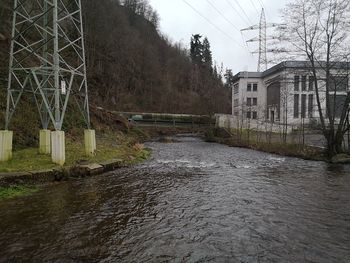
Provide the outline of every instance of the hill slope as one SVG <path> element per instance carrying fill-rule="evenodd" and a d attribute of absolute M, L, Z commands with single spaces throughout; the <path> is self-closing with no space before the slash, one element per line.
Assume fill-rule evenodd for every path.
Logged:
<path fill-rule="evenodd" d="M 229 92 L 224 86 L 220 78 L 213 69 L 200 68 L 192 63 L 187 50 L 177 45 L 173 45 L 157 31 L 157 17 L 155 12 L 149 12 L 150 6 L 144 5 L 146 11 L 140 12 L 135 10 L 140 6 L 132 6 L 133 1 L 125 0 L 124 6 L 120 4 L 118 0 L 87 0 L 82 2 L 85 28 L 89 87 L 89 95 L 92 106 L 100 106 L 112 110 L 154 112 L 204 114 L 219 112 L 228 112 L 230 107 L 230 99 Z M 11 12 L 12 0 L 0 0 L 0 121 L 2 125 L 4 117 L 10 43 L 10 38 L 12 11 Z M 29 98 L 22 102 L 19 109 L 30 109 L 14 115 L 14 126 L 19 130 L 28 130 L 27 133 L 31 133 L 34 127 L 39 127 L 39 121 L 33 101 Z M 65 127 L 69 127 L 69 120 L 79 116 L 71 108 L 73 116 L 68 118 Z M 24 142 L 31 145 L 37 138 Z"/>
<path fill-rule="evenodd" d="M 134 13 L 131 9 L 120 6 L 114 1 L 103 0 L 99 1 L 90 0 L 85 2 L 84 8 L 87 38 L 90 88 L 90 92 L 95 97 L 94 102 L 98 104 L 106 104 L 110 107 L 122 110 L 145 111 L 176 113 L 193 113 L 226 112 L 229 108 L 229 95 L 227 91 L 213 73 L 208 70 L 198 71 L 191 62 L 187 51 L 178 46 L 171 45 L 167 40 L 158 33 L 154 25 L 141 16 Z"/>

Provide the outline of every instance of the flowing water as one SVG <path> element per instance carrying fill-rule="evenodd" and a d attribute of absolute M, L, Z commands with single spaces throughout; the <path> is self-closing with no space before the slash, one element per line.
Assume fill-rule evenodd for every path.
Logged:
<path fill-rule="evenodd" d="M 181 137 L 179 143 L 165 144 L 153 142 L 147 145 L 154 150 L 152 159 L 141 165 L 116 171 L 99 176 L 47 186 L 32 196 L 0 202 L 0 262 L 234 262 L 350 262 L 350 166 L 333 166 L 320 162 L 314 162 L 278 156 L 245 149 L 231 148 L 223 145 L 206 143 L 197 138 Z"/>

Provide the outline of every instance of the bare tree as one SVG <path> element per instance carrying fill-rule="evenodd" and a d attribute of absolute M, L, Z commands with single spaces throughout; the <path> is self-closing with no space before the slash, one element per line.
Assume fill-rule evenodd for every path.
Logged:
<path fill-rule="evenodd" d="M 302 55 L 308 59 L 310 70 L 315 80 L 315 90 L 318 112 L 323 134 L 326 139 L 329 157 L 333 156 L 342 151 L 342 144 L 344 136 L 349 128 L 346 124 L 348 113 L 350 98 L 349 88 L 347 88 L 341 103 L 336 100 L 337 96 L 337 92 L 341 92 L 344 81 L 336 81 L 336 76 L 343 75 L 348 67 L 347 58 L 349 54 L 349 38 L 350 8 L 350 0 L 295 0 L 291 3 L 289 3 L 283 12 L 283 17 L 285 26 L 281 31 L 284 39 L 288 39 L 295 54 Z M 321 99 L 325 96 L 325 107 Z M 349 79 L 346 77 L 346 83 Z M 339 112 L 338 117 L 336 112 Z"/>

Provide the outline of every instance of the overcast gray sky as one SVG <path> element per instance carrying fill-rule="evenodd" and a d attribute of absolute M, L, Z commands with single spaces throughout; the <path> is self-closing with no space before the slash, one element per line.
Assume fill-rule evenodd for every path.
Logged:
<path fill-rule="evenodd" d="M 224 66 L 232 69 L 234 73 L 245 70 L 256 71 L 257 65 L 258 55 L 253 55 L 249 52 L 245 41 L 259 35 L 257 31 L 245 31 L 242 36 L 240 29 L 259 23 L 262 6 L 264 6 L 266 15 L 267 23 L 280 22 L 280 14 L 279 10 L 284 7 L 288 0 L 150 0 L 151 5 L 158 11 L 161 19 L 160 23 L 161 31 L 169 37 L 173 42 L 180 42 L 188 47 L 190 40 L 192 34 L 200 33 L 204 36 L 207 36 L 211 44 L 214 59 L 219 65 L 224 62 Z M 248 46 L 250 51 L 254 51 L 258 50 L 258 43 L 250 43 Z"/>

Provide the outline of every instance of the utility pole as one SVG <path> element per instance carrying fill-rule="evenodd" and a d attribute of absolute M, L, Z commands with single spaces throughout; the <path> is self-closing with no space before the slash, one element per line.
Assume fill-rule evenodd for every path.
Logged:
<path fill-rule="evenodd" d="M 22 97 L 32 96 L 36 103 L 40 117 L 42 126 L 40 133 L 40 153 L 47 154 L 51 153 L 53 162 L 62 165 L 65 161 L 65 137 L 62 127 L 69 100 L 73 96 L 86 123 L 85 138 L 86 153 L 90 155 L 96 150 L 95 132 L 90 129 L 90 121 L 88 97 L 88 89 L 86 71 L 85 52 L 81 0 L 38 0 L 34 1 L 20 0 L 14 0 L 9 72 L 7 95 L 7 104 L 5 126 L 5 131 L 0 132 L 0 161 L 5 161 L 11 158 L 11 153 L 6 158 L 2 158 L 1 152 L 7 152 L 12 152 L 12 132 L 8 130 L 13 116 Z M 51 122 L 52 132 L 48 130 Z"/>
<path fill-rule="evenodd" d="M 267 37 L 267 28 L 270 28 L 279 26 L 278 24 L 274 23 L 268 23 L 266 22 L 266 18 L 264 10 L 264 8 L 262 8 L 260 19 L 260 21 L 258 25 L 254 25 L 247 28 L 241 29 L 242 33 L 244 31 L 259 30 L 259 36 L 254 38 L 247 41 L 247 43 L 252 42 L 258 42 L 259 44 L 259 48 L 257 52 L 252 52 L 254 53 L 258 53 L 259 55 L 257 72 L 265 71 L 266 70 L 268 66 L 267 53 L 270 52 L 267 48 L 267 40 L 273 39 L 277 39 L 278 38 L 272 37 L 273 36 Z M 272 49 L 271 52 L 273 52 Z"/>

